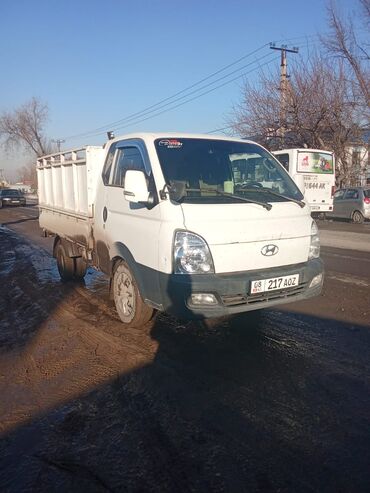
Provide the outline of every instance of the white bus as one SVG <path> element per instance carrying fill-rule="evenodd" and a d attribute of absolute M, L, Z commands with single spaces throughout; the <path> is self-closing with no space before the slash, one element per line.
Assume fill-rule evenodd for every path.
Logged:
<path fill-rule="evenodd" d="M 311 208 L 312 215 L 321 217 L 325 217 L 326 213 L 333 210 L 333 197 L 335 190 L 335 161 L 333 152 L 324 150 L 314 149 L 295 148 L 293 149 L 286 149 L 272 152 L 288 172 L 304 194 Z"/>

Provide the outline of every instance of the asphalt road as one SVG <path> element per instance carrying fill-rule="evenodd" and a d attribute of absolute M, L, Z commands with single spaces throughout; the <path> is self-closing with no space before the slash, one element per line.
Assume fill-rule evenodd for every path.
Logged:
<path fill-rule="evenodd" d="M 370 255 L 365 251 L 327 246 L 322 249 L 326 270 L 324 292 L 319 298 L 230 319 L 219 319 L 204 323 L 182 321 L 163 315 L 143 329 L 123 331 L 108 297 L 108 285 L 105 277 L 90 271 L 84 285 L 61 284 L 50 252 L 52 239 L 41 237 L 37 224 L 37 208 L 0 209 L 0 377 L 0 490 L 7 492 L 29 491 L 228 492 L 366 492 L 370 490 Z M 320 224 L 321 231 L 337 232 L 343 228 L 353 236 L 369 233 L 367 226 L 330 223 Z"/>
<path fill-rule="evenodd" d="M 325 247 L 329 247 L 343 249 L 348 249 L 370 253 L 370 220 L 360 225 L 351 223 L 347 221 L 335 221 L 320 221 L 318 222 L 320 230 L 321 244 Z"/>

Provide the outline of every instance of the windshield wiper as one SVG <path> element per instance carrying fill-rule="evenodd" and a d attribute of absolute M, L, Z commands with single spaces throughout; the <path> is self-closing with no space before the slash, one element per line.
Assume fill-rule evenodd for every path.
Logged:
<path fill-rule="evenodd" d="M 306 203 L 300 200 L 292 198 L 278 192 L 276 192 L 268 188 L 264 187 L 254 187 L 252 188 L 244 188 L 240 189 L 243 191 L 252 192 L 257 192 L 268 193 L 275 196 L 282 198 L 288 201 L 291 201 L 297 204 L 302 208 L 305 207 Z"/>
<path fill-rule="evenodd" d="M 230 193 L 221 191 L 216 189 L 206 188 L 188 188 L 187 187 L 186 192 L 213 192 L 219 195 L 232 198 L 237 199 L 244 202 L 256 204 L 261 206 L 268 210 L 268 211 L 271 210 L 272 206 L 270 203 L 257 201 L 255 200 L 249 199 Z"/>

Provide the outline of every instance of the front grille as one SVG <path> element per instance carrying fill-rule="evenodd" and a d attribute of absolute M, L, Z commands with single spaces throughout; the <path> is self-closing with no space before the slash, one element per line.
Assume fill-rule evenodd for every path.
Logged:
<path fill-rule="evenodd" d="M 227 295 L 221 296 L 222 303 L 228 307 L 232 306 L 245 305 L 249 305 L 261 303 L 279 299 L 287 299 L 298 295 L 302 293 L 307 287 L 307 283 L 300 283 L 297 287 L 281 290 L 277 290 L 250 295 L 243 294 Z"/>

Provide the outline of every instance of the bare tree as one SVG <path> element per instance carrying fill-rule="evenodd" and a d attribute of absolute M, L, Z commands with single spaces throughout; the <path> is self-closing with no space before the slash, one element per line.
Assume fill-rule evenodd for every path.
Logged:
<path fill-rule="evenodd" d="M 31 151 L 38 156 L 44 155 L 51 151 L 51 146 L 50 142 L 46 137 L 44 133 L 44 128 L 48 118 L 48 105 L 33 97 L 31 100 L 20 107 L 11 112 L 4 112 L 0 117 L 0 138 L 5 148 L 10 149 L 17 147 L 22 147 L 27 151 Z"/>
<path fill-rule="evenodd" d="M 361 11 L 358 16 L 362 21 L 365 39 L 361 42 L 361 29 L 356 26 L 357 24 L 351 15 L 345 19 L 339 12 L 333 0 L 328 5 L 328 12 L 330 32 L 328 35 L 322 38 L 324 45 L 330 54 L 339 57 L 345 61 L 352 72 L 358 85 L 358 89 L 364 99 L 364 103 L 368 110 L 370 109 L 370 60 L 369 51 L 370 19 L 370 0 L 359 0 L 361 7 Z"/>
<path fill-rule="evenodd" d="M 281 122 L 281 90 L 279 84 L 279 74 L 261 74 L 257 85 L 253 86 L 247 83 L 244 88 L 242 100 L 234 109 L 229 121 L 235 133 L 247 137 L 253 137 L 271 150 L 287 147 L 309 147 L 333 150 L 340 162 L 337 179 L 339 184 L 349 178 L 351 168 L 348 147 L 349 143 L 357 139 L 360 133 L 361 107 L 351 81 L 347 78 L 343 63 L 329 60 L 319 56 L 312 56 L 309 63 L 298 63 L 291 71 L 287 92 L 284 98 L 286 120 Z"/>

